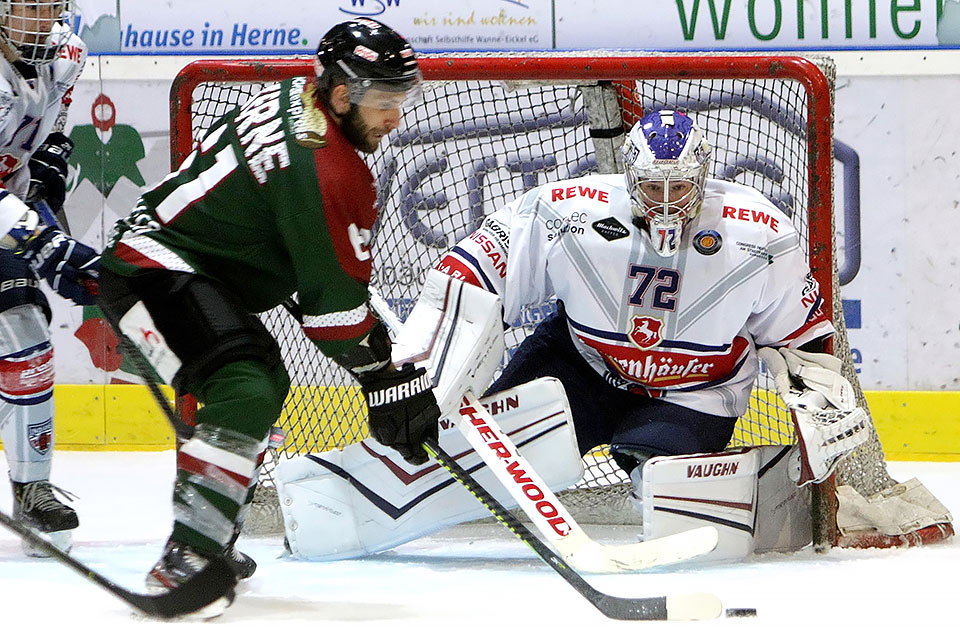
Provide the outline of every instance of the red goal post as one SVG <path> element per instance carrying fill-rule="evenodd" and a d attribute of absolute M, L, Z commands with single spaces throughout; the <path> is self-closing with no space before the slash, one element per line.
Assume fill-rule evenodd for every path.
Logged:
<path fill-rule="evenodd" d="M 833 62 L 790 56 L 609 54 L 597 55 L 546 54 L 535 56 L 469 54 L 419 57 L 425 83 L 425 105 L 405 114 L 401 126 L 369 161 L 377 179 L 382 213 L 376 240 L 392 250 L 375 252 L 375 282 L 402 317 L 417 295 L 419 279 L 451 243 L 469 232 L 478 219 L 544 179 L 559 179 L 592 171 L 615 172 L 623 133 L 646 109 L 672 107 L 695 112 L 716 152 L 714 175 L 755 185 L 788 212 L 805 241 L 810 267 L 838 330 L 832 345 L 865 406 L 853 366 L 841 310 L 833 236 Z M 265 468 L 263 508 L 279 519 L 270 493 L 272 467 L 280 458 L 347 445 L 365 434 L 365 409 L 349 379 L 322 363 L 284 313 L 265 314 L 264 323 L 277 334 L 295 384 L 281 421 L 289 433 L 285 447 Z M 247 99 L 262 84 L 313 73 L 312 59 L 235 60 L 194 61 L 181 71 L 171 89 L 171 164 L 176 168 L 216 117 Z M 588 478 L 561 497 L 576 517 L 585 521 L 629 521 L 622 475 L 599 450 L 588 458 Z M 733 445 L 792 443 L 792 425 L 770 384 L 761 377 L 747 416 L 741 420 Z M 840 479 L 867 497 L 892 485 L 876 436 L 840 472 Z M 835 494 L 830 483 L 814 494 L 815 541 L 822 545 L 837 544 Z M 528 324 L 514 328 L 507 344 L 517 344 L 542 315 L 533 309 Z M 597 517 L 582 516 L 581 503 L 593 510 L 602 504 Z M 190 414 L 190 399 L 181 399 L 181 409 Z"/>

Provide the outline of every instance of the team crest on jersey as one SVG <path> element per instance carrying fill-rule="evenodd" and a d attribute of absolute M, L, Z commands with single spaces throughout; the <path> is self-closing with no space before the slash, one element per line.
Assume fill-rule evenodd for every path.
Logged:
<path fill-rule="evenodd" d="M 719 251 L 722 245 L 722 239 L 719 233 L 714 230 L 704 230 L 697 233 L 693 239 L 693 245 L 696 251 L 704 255 L 714 255 Z"/>
<path fill-rule="evenodd" d="M 630 235 L 629 230 L 625 227 L 614 217 L 610 217 L 605 219 L 594 222 L 591 226 L 602 237 L 608 241 L 612 241 L 626 237 Z"/>
<path fill-rule="evenodd" d="M 17 170 L 21 166 L 21 162 L 20 158 L 9 154 L 0 154 L 0 179 L 5 178 Z"/>
<path fill-rule="evenodd" d="M 32 448 L 40 454 L 45 455 L 48 451 L 52 442 L 53 434 L 52 419 L 49 419 L 42 423 L 28 425 L 28 440 Z"/>
<path fill-rule="evenodd" d="M 299 104 L 291 98 L 291 114 L 293 121 L 294 136 L 298 145 L 306 148 L 313 149 L 325 147 L 327 143 L 326 138 L 328 123 L 323 111 L 316 106 L 316 83 L 311 83 L 309 87 L 304 88 L 300 93 Z M 295 80 L 294 91 L 299 86 Z"/>
<path fill-rule="evenodd" d="M 663 320 L 647 316 L 634 316 L 631 320 L 632 325 L 629 334 L 629 340 L 641 350 L 648 350 L 654 348 L 662 342 L 663 338 Z"/>

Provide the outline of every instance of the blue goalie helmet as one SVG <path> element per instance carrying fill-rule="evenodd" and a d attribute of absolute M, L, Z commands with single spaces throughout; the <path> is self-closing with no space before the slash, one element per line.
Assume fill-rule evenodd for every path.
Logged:
<path fill-rule="evenodd" d="M 681 112 L 663 110 L 648 114 L 633 126 L 622 148 L 627 186 L 631 196 L 633 215 L 649 234 L 649 238 L 658 254 L 666 257 L 674 255 L 679 248 L 684 225 L 699 214 L 703 203 L 705 182 L 709 169 L 711 149 L 702 132 L 692 119 Z"/>

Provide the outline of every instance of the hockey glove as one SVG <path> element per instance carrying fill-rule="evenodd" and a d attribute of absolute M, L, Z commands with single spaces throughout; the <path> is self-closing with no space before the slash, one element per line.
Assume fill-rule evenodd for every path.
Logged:
<path fill-rule="evenodd" d="M 407 462 L 414 465 L 422 465 L 429 458 L 421 445 L 426 439 L 438 437 L 438 424 L 440 413 L 426 370 L 406 362 L 400 370 L 388 369 L 358 375 L 369 408 L 369 430 L 377 441 L 398 451 Z"/>
<path fill-rule="evenodd" d="M 61 132 L 52 132 L 33 154 L 28 163 L 28 167 L 31 177 L 28 188 L 26 202 L 31 203 L 44 199 L 55 213 L 63 206 L 66 196 L 66 181 L 68 173 L 68 159 L 74 147 L 73 141 Z"/>
<path fill-rule="evenodd" d="M 773 377 L 778 392 L 791 412 L 801 453 L 801 470 L 798 485 L 802 486 L 811 482 L 818 483 L 828 478 L 842 459 L 870 437 L 869 424 L 865 411 L 857 405 L 852 386 L 841 374 L 841 361 L 828 354 L 814 354 L 786 348 L 779 349 L 761 348 L 758 354 Z"/>
<path fill-rule="evenodd" d="M 43 277 L 58 294 L 80 305 L 93 305 L 96 301 L 98 271 L 100 257 L 96 251 L 66 235 L 58 229 L 51 227 L 46 227 L 36 236 L 30 239 L 20 257 L 28 262 L 39 275 Z"/>

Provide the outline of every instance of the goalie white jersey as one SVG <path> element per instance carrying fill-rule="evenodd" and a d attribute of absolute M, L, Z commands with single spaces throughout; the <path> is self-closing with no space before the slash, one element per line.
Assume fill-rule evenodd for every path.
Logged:
<path fill-rule="evenodd" d="M 798 234 L 787 216 L 757 190 L 725 181 L 707 180 L 702 213 L 685 227 L 680 250 L 671 257 L 659 257 L 634 221 L 623 175 L 594 175 L 540 186 L 486 217 L 481 227 L 453 248 L 436 268 L 501 295 L 506 323 L 517 322 L 525 306 L 543 304 L 555 297 L 564 304 L 573 341 L 583 358 L 614 387 L 655 397 L 709 414 L 734 417 L 744 414 L 758 369 L 758 346 L 798 346 L 833 332 L 833 327 L 823 309 L 817 281 L 810 274 Z"/>

